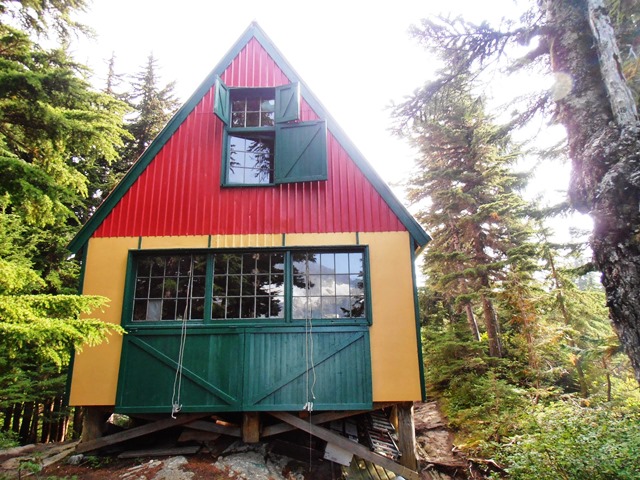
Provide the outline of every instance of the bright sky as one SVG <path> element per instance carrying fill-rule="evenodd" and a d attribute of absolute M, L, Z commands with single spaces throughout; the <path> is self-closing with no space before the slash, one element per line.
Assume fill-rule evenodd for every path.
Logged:
<path fill-rule="evenodd" d="M 94 68 L 96 87 L 103 88 L 108 58 L 115 52 L 117 72 L 130 74 L 138 72 L 151 51 L 158 61 L 162 83 L 176 80 L 176 95 L 184 102 L 231 47 L 252 21 L 256 20 L 305 82 L 381 176 L 391 185 L 406 177 L 413 164 L 413 155 L 405 141 L 392 137 L 389 131 L 391 121 L 388 106 L 392 101 L 400 101 L 432 76 L 435 61 L 408 35 L 408 28 L 422 19 L 437 14 L 464 15 L 465 19 L 479 23 L 486 19 L 496 19 L 517 10 L 514 0 L 449 0 L 445 2 L 430 0 L 396 0 L 389 2 L 368 2 L 357 0 L 328 0 L 311 2 L 302 0 L 243 0 L 235 2 L 204 0 L 93 0 L 92 7 L 79 19 L 96 30 L 96 41 L 83 40 L 73 47 L 76 59 Z M 540 188 L 548 192 L 567 188 L 566 168 L 543 176 Z M 402 188 L 393 188 L 397 195 L 402 199 Z"/>

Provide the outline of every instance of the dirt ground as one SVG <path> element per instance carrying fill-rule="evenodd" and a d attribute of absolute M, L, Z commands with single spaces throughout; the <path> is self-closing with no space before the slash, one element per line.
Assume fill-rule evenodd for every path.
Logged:
<path fill-rule="evenodd" d="M 301 454 L 301 450 L 312 452 L 313 448 L 305 450 L 297 444 L 305 443 L 292 438 L 291 442 L 247 444 L 233 440 L 229 437 L 222 437 L 213 444 L 204 444 L 198 453 L 186 456 L 181 455 L 155 458 L 147 457 L 128 459 L 118 459 L 116 454 L 98 456 L 94 455 L 74 455 L 75 443 L 50 444 L 29 446 L 11 451 L 0 451 L 0 480 L 26 477 L 29 472 L 39 470 L 30 478 L 52 480 L 57 479 L 100 480 L 192 480 L 202 479 L 223 480 L 333 480 L 355 477 L 343 473 L 341 465 L 324 460 L 317 455 Z M 452 435 L 446 428 L 446 423 L 434 402 L 426 403 L 416 403 L 414 414 L 417 448 L 422 478 L 431 480 L 465 479 L 466 461 L 453 453 Z"/>

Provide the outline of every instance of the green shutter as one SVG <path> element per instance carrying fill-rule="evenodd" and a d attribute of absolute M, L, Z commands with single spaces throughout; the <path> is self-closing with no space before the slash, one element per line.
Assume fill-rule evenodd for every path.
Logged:
<path fill-rule="evenodd" d="M 282 123 L 299 120 L 300 100 L 299 102 L 300 94 L 299 82 L 280 86 L 275 88 L 275 123 Z"/>
<path fill-rule="evenodd" d="M 228 126 L 230 122 L 230 110 L 229 91 L 229 87 L 222 81 L 220 77 L 217 77 L 215 81 L 214 113 Z"/>
<path fill-rule="evenodd" d="M 286 183 L 321 180 L 327 180 L 327 134 L 326 121 L 303 122 L 292 124 L 276 125 L 275 165 L 275 183 Z"/>

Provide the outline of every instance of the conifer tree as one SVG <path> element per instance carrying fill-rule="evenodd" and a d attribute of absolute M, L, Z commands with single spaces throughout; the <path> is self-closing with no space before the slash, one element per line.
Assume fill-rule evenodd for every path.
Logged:
<path fill-rule="evenodd" d="M 128 124 L 127 128 L 132 138 L 127 142 L 122 155 L 124 161 L 128 167 L 135 162 L 165 125 L 179 105 L 173 94 L 175 82 L 171 82 L 162 87 L 159 81 L 157 60 L 150 53 L 146 63 L 138 74 L 134 75 L 131 84 L 131 90 L 128 94 L 128 100 L 135 113 L 133 118 Z"/>
<path fill-rule="evenodd" d="M 522 254 L 529 232 L 525 219 L 525 204 L 517 192 L 524 184 L 524 176 L 512 173 L 511 166 L 517 157 L 506 131 L 496 126 L 484 110 L 483 100 L 471 94 L 468 83 L 460 79 L 426 102 L 424 98 L 411 99 L 396 108 L 395 113 L 399 133 L 410 138 L 419 153 L 416 168 L 406 186 L 411 203 L 424 205 L 417 217 L 434 238 L 425 256 L 424 270 L 432 288 L 449 301 L 466 317 L 472 333 L 477 337 L 474 310 L 480 310 L 488 340 L 490 356 L 503 356 L 499 318 L 495 308 L 496 291 L 504 281 L 509 268 L 522 270 Z M 414 107 L 417 100 L 423 107 L 417 115 Z M 423 95 L 431 86 L 427 85 L 416 97 Z"/>

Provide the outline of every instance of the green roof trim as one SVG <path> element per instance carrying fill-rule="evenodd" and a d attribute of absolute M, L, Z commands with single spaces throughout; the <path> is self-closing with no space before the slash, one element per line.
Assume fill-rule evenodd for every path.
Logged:
<path fill-rule="evenodd" d="M 112 210 L 206 94 L 215 84 L 216 78 L 223 74 L 226 69 L 249 41 L 255 37 L 291 82 L 300 82 L 301 95 L 319 116 L 327 119 L 327 127 L 378 192 L 407 229 L 417 245 L 422 247 L 430 241 L 430 237 L 401 203 L 365 158 L 302 80 L 256 22 L 252 22 L 228 52 L 162 130 L 114 189 L 80 230 L 69 244 L 67 248 L 76 254 L 83 247 Z"/>

